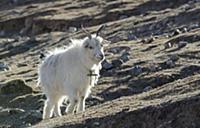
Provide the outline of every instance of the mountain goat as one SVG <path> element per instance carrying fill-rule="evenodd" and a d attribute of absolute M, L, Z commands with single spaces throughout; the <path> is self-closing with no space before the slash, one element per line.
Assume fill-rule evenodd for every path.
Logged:
<path fill-rule="evenodd" d="M 47 98 L 43 110 L 43 119 L 51 118 L 54 113 L 54 116 L 61 116 L 61 112 L 60 107 L 64 99 L 66 98 L 70 101 L 65 111 L 67 113 L 71 113 L 83 111 L 85 110 L 85 100 L 88 96 L 90 92 L 92 86 L 96 83 L 99 76 L 99 71 L 101 68 L 101 63 L 104 59 L 103 44 L 103 38 L 99 36 L 99 33 L 104 26 L 102 26 L 97 30 L 96 34 L 91 35 L 89 32 L 82 27 L 83 31 L 88 35 L 84 39 L 78 40 L 71 40 L 72 44 L 66 49 L 60 50 L 58 49 L 50 53 L 44 60 L 39 67 L 38 73 L 39 75 L 38 82 L 42 87 L 42 89 L 45 94 Z"/>

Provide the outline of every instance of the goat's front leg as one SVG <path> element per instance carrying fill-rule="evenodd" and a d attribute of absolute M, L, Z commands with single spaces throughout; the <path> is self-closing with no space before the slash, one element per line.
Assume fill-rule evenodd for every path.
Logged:
<path fill-rule="evenodd" d="M 54 106 L 53 102 L 48 99 L 45 101 L 45 103 L 43 111 L 43 119 L 47 119 L 52 117 L 53 116 Z"/>
<path fill-rule="evenodd" d="M 77 109 L 76 111 L 78 112 L 85 111 L 85 97 L 83 96 L 82 95 L 79 99 Z"/>
<path fill-rule="evenodd" d="M 77 98 L 68 99 L 70 100 L 70 102 L 68 106 L 65 111 L 65 113 L 68 113 L 66 114 L 70 113 L 74 113 L 75 109 L 76 105 L 77 107 L 78 99 Z"/>

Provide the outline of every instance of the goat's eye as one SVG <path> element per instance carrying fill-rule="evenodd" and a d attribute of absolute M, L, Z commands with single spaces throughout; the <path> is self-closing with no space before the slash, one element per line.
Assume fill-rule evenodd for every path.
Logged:
<path fill-rule="evenodd" d="M 101 47 L 103 47 L 103 44 L 100 44 Z"/>
<path fill-rule="evenodd" d="M 93 47 L 91 46 L 88 47 L 89 49 L 93 49 Z"/>

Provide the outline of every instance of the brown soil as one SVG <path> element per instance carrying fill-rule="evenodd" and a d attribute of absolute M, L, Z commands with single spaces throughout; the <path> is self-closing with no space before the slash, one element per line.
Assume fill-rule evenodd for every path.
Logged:
<path fill-rule="evenodd" d="M 7 71 L 0 71 L 0 127 L 31 127 L 40 128 L 47 127 L 92 128 L 96 127 L 101 128 L 199 128 L 200 126 L 200 56 L 200 4 L 199 0 L 115 0 L 90 0 L 85 1 L 79 0 L 28 0 L 13 2 L 10 0 L 0 1 L 0 61 L 10 66 Z M 39 55 L 49 50 L 67 45 L 69 41 L 69 37 L 76 38 L 81 38 L 85 36 L 79 27 L 83 24 L 89 31 L 94 32 L 102 24 L 107 24 L 101 35 L 111 42 L 105 49 L 106 57 L 109 63 L 119 59 L 124 52 L 130 53 L 129 60 L 119 65 L 117 63 L 113 68 L 101 70 L 101 77 L 98 85 L 93 88 L 91 96 L 86 100 L 86 112 L 73 115 L 65 115 L 61 117 L 42 121 L 41 119 L 43 104 L 45 97 L 40 90 L 35 88 L 37 81 L 37 67 L 40 62 Z M 10 87 L 4 91 L 5 86 Z M 19 89 L 24 91 L 20 93 Z"/>

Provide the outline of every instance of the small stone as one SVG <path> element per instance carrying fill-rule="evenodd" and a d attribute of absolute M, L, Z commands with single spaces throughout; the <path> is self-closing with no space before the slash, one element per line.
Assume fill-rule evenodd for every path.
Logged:
<path fill-rule="evenodd" d="M 41 119 L 42 117 L 42 113 L 38 110 L 32 110 L 31 113 L 32 116 L 36 118 Z"/>
<path fill-rule="evenodd" d="M 172 47 L 172 43 L 170 42 L 168 42 L 164 44 L 165 49 L 171 48 Z"/>
<path fill-rule="evenodd" d="M 121 54 L 123 55 L 119 58 L 124 62 L 130 61 L 129 60 L 129 55 L 125 54 Z"/>
<path fill-rule="evenodd" d="M 9 66 L 3 62 L 0 62 L 0 71 L 5 71 L 9 70 Z"/>
<path fill-rule="evenodd" d="M 189 27 L 190 29 L 194 29 L 199 28 L 199 24 L 197 23 L 195 24 L 191 24 Z"/>
<path fill-rule="evenodd" d="M 148 43 L 153 43 L 151 42 L 155 41 L 156 38 L 154 37 L 152 37 L 150 38 Z"/>
<path fill-rule="evenodd" d="M 150 64 L 149 69 L 152 73 L 153 72 L 157 71 L 158 67 L 154 64 Z"/>
<path fill-rule="evenodd" d="M 166 61 L 166 65 L 170 67 L 174 67 L 175 66 L 175 62 L 170 59 Z"/>
<path fill-rule="evenodd" d="M 130 71 L 132 75 L 136 75 L 136 76 L 142 73 L 142 68 L 137 65 L 133 67 Z"/>
<path fill-rule="evenodd" d="M 68 31 L 69 29 L 69 33 L 70 31 L 72 33 L 77 31 L 77 28 L 75 27 L 69 27 Z"/>
<path fill-rule="evenodd" d="M 14 4 L 17 4 L 18 2 L 18 0 L 12 0 L 13 5 Z"/>
<path fill-rule="evenodd" d="M 119 52 L 119 48 L 115 47 L 116 48 L 112 48 L 107 51 L 110 52 L 114 54 L 117 54 Z"/>
<path fill-rule="evenodd" d="M 172 61 L 177 61 L 179 58 L 179 56 L 177 55 L 171 55 L 170 58 Z"/>
<path fill-rule="evenodd" d="M 18 62 L 17 67 L 24 67 L 29 65 L 25 63 L 24 63 L 19 63 Z"/>
<path fill-rule="evenodd" d="M 173 36 L 175 36 L 181 34 L 181 31 L 179 29 L 175 29 L 174 33 L 173 31 Z"/>
<path fill-rule="evenodd" d="M 29 127 L 31 126 L 31 123 L 27 123 L 26 126 Z"/>
<path fill-rule="evenodd" d="M 185 26 L 182 31 L 183 33 L 184 31 L 184 33 L 188 31 L 188 30 Z"/>
<path fill-rule="evenodd" d="M 113 68 L 113 65 L 106 60 L 105 59 L 102 63 L 102 65 L 103 69 L 108 70 Z"/>
<path fill-rule="evenodd" d="M 177 44 L 178 46 L 178 48 L 182 48 L 186 46 L 186 45 L 189 43 L 185 41 L 181 41 Z"/>
<path fill-rule="evenodd" d="M 5 31 L 0 31 L 0 36 L 5 36 Z"/>
<path fill-rule="evenodd" d="M 112 60 L 112 63 L 114 67 L 118 67 L 122 65 L 123 64 L 122 60 L 118 59 L 114 60 Z"/>
<path fill-rule="evenodd" d="M 137 40 L 137 37 L 131 32 L 129 32 L 128 35 L 127 39 L 128 37 L 128 40 Z"/>
<path fill-rule="evenodd" d="M 98 122 L 94 122 L 93 125 L 95 126 L 99 126 L 101 124 Z"/>
<path fill-rule="evenodd" d="M 146 38 L 140 41 L 143 43 L 151 43 L 156 39 L 153 37 L 149 38 Z"/>
<path fill-rule="evenodd" d="M 148 86 L 144 88 L 144 90 L 145 92 L 151 90 L 153 88 L 150 86 Z"/>
<path fill-rule="evenodd" d="M 143 43 L 147 43 L 148 41 L 148 39 L 144 38 L 146 39 L 142 39 L 141 42 Z"/>
<path fill-rule="evenodd" d="M 121 19 L 125 19 L 129 17 L 126 15 L 122 15 L 118 18 Z"/>
<path fill-rule="evenodd" d="M 1 87 L 0 94 L 6 94 L 4 95 L 11 94 L 25 94 L 32 93 L 33 91 L 31 87 L 27 86 L 25 82 L 24 81 L 20 79 L 15 79 L 17 80 L 12 80 L 7 82 Z"/>

